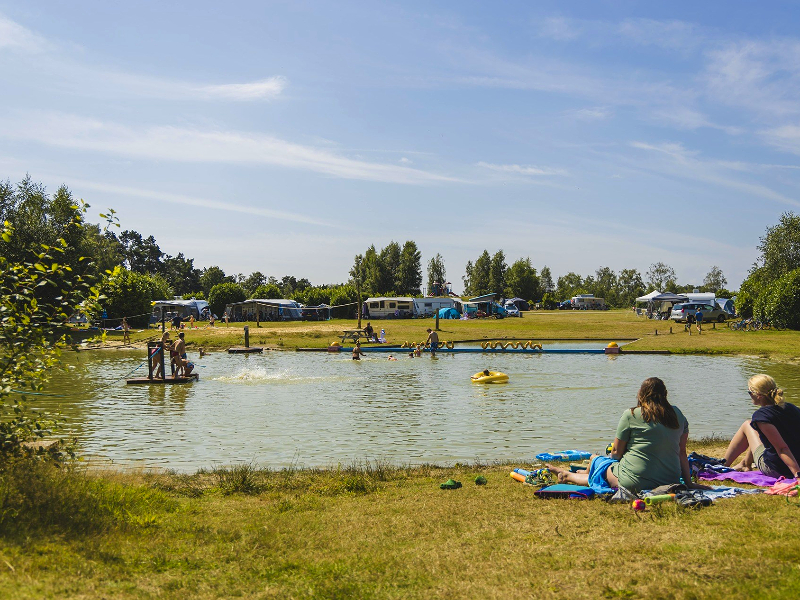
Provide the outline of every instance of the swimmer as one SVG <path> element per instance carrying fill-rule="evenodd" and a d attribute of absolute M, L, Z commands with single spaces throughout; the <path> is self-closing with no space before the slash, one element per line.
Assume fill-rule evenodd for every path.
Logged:
<path fill-rule="evenodd" d="M 410 358 L 414 358 L 414 352 L 412 351 L 411 353 L 410 351 L 408 355 Z"/>
<path fill-rule="evenodd" d="M 389 355 L 388 358 L 389 361 L 396 361 L 397 359 L 391 355 Z"/>
<path fill-rule="evenodd" d="M 487 369 L 486 368 L 483 372 L 484 377 L 485 376 L 489 376 L 490 375 L 490 371 Z"/>
<path fill-rule="evenodd" d="M 422 354 L 421 344 L 417 344 L 415 349 L 414 354 L 416 357 L 420 357 Z"/>
<path fill-rule="evenodd" d="M 205 351 L 204 347 L 199 347 L 199 355 L 201 358 L 205 355 Z"/>

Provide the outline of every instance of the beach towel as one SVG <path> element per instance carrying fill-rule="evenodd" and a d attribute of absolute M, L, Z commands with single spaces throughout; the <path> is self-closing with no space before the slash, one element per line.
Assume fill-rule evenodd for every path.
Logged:
<path fill-rule="evenodd" d="M 606 457 L 598 456 L 592 461 L 589 472 L 589 485 L 596 494 L 614 493 L 616 489 L 609 486 L 605 476 L 608 467 L 618 462 L 617 460 Z"/>
<path fill-rule="evenodd" d="M 698 473 L 698 479 L 707 480 L 715 480 L 719 481 L 726 480 L 731 480 L 740 483 L 744 483 L 762 487 L 770 487 L 778 481 L 776 478 L 770 477 L 765 475 L 759 471 L 752 471 L 744 472 L 734 471 L 723 473 L 717 473 L 705 470 Z"/>
<path fill-rule="evenodd" d="M 731 498 L 739 495 L 748 494 L 757 494 L 762 493 L 766 490 L 758 489 L 747 489 L 736 487 L 713 486 L 711 491 L 703 491 L 703 494 L 715 501 L 721 498 Z"/>
<path fill-rule="evenodd" d="M 537 497 L 546 499 L 551 498 L 590 499 L 595 495 L 594 490 L 589 487 L 567 484 L 554 484 L 533 492 Z"/>

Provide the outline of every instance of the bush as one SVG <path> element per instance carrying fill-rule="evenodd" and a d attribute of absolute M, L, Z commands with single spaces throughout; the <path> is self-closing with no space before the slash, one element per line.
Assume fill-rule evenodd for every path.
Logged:
<path fill-rule="evenodd" d="M 548 292 L 543 295 L 542 301 L 542 305 L 544 309 L 551 310 L 555 309 L 557 307 L 557 303 L 553 295 Z"/>
<path fill-rule="evenodd" d="M 246 298 L 246 294 L 244 290 L 240 285 L 233 283 L 221 283 L 212 287 L 208 296 L 208 300 L 210 308 L 213 313 L 221 316 L 224 312 L 227 304 L 244 301 Z"/>
<path fill-rule="evenodd" d="M 102 295 L 106 297 L 102 302 L 109 319 L 120 319 L 126 315 L 129 324 L 142 327 L 147 326 L 152 309 L 151 301 L 169 299 L 172 294 L 168 284 L 161 276 L 134 272 L 121 268 L 116 268 L 104 281 L 100 289 Z"/>
<path fill-rule="evenodd" d="M 757 318 L 770 321 L 778 326 L 796 330 L 800 329 L 800 267 L 786 274 L 776 281 L 767 286 L 756 299 L 753 305 L 753 313 Z"/>

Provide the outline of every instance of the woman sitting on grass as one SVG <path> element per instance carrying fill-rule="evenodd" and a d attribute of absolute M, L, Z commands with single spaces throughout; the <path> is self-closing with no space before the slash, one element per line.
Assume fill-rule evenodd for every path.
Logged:
<path fill-rule="evenodd" d="M 731 441 L 725 455 L 725 465 L 730 466 L 739 455 L 745 452 L 743 460 L 735 467 L 739 470 L 750 470 L 754 466 L 765 475 L 776 478 L 780 477 L 797 478 L 800 474 L 800 466 L 795 457 L 800 456 L 800 409 L 793 404 L 785 404 L 783 397 L 783 390 L 779 389 L 774 379 L 768 375 L 758 374 L 748 380 L 748 392 L 753 403 L 759 407 L 750 420 L 744 422 Z"/>
<path fill-rule="evenodd" d="M 610 457 L 593 455 L 588 472 L 574 473 L 548 465 L 550 471 L 556 473 L 560 482 L 615 488 L 621 486 L 633 492 L 655 488 L 659 486 L 683 482 L 692 488 L 691 473 L 686 451 L 686 445 L 688 437 L 688 422 L 679 409 L 668 402 L 666 386 L 661 379 L 653 377 L 645 380 L 639 389 L 637 406 L 624 412 L 619 422 Z"/>

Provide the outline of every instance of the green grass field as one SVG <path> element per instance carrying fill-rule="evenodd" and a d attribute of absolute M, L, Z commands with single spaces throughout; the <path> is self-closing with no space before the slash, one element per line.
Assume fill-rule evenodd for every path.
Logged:
<path fill-rule="evenodd" d="M 129 473 L 59 474 L 18 474 L 23 483 L 5 481 L 5 514 L 0 531 L 0 597 L 19 599 L 62 598 L 651 598 L 655 599 L 800 598 L 800 508 L 777 496 L 747 496 L 723 500 L 705 509 L 681 509 L 670 503 L 637 514 L 627 505 L 609 505 L 602 501 L 536 500 L 531 488 L 508 478 L 511 465 L 395 468 L 373 463 L 328 470 L 260 471 L 244 466 L 189 475 Z M 28 512 L 9 520 L 7 511 L 13 509 L 14 484 L 23 489 Z M 464 483 L 462 490 L 442 491 L 437 485 L 451 477 Z M 693 444 L 706 453 L 721 453 L 722 445 Z M 473 485 L 477 474 L 487 476 L 487 486 Z"/>
<path fill-rule="evenodd" d="M 566 339 L 591 338 L 605 340 L 636 339 L 625 350 L 663 350 L 676 353 L 718 354 L 742 354 L 788 360 L 795 358 L 800 344 L 800 331 L 733 331 L 724 324 L 706 324 L 702 336 L 693 329 L 691 336 L 682 325 L 667 321 L 655 321 L 636 316 L 632 311 L 612 310 L 608 311 L 534 311 L 525 313 L 523 318 L 492 319 L 461 321 L 440 320 L 440 340 L 464 340 L 513 338 L 537 341 L 555 338 Z M 258 327 L 253 323 L 222 324 L 214 328 L 204 327 L 185 331 L 189 348 L 203 347 L 210 350 L 218 350 L 243 344 L 243 325 L 250 326 L 250 344 L 272 348 L 287 349 L 324 347 L 339 339 L 342 330 L 356 328 L 355 320 L 334 320 L 325 322 L 297 322 L 263 323 Z M 375 330 L 385 328 L 388 342 L 398 344 L 408 341 L 421 342 L 426 339 L 426 328 L 434 326 L 434 319 L 372 320 Z M 154 329 L 133 333 L 134 342 L 157 337 L 159 332 Z M 118 345 L 121 336 L 108 337 L 110 346 Z"/>

